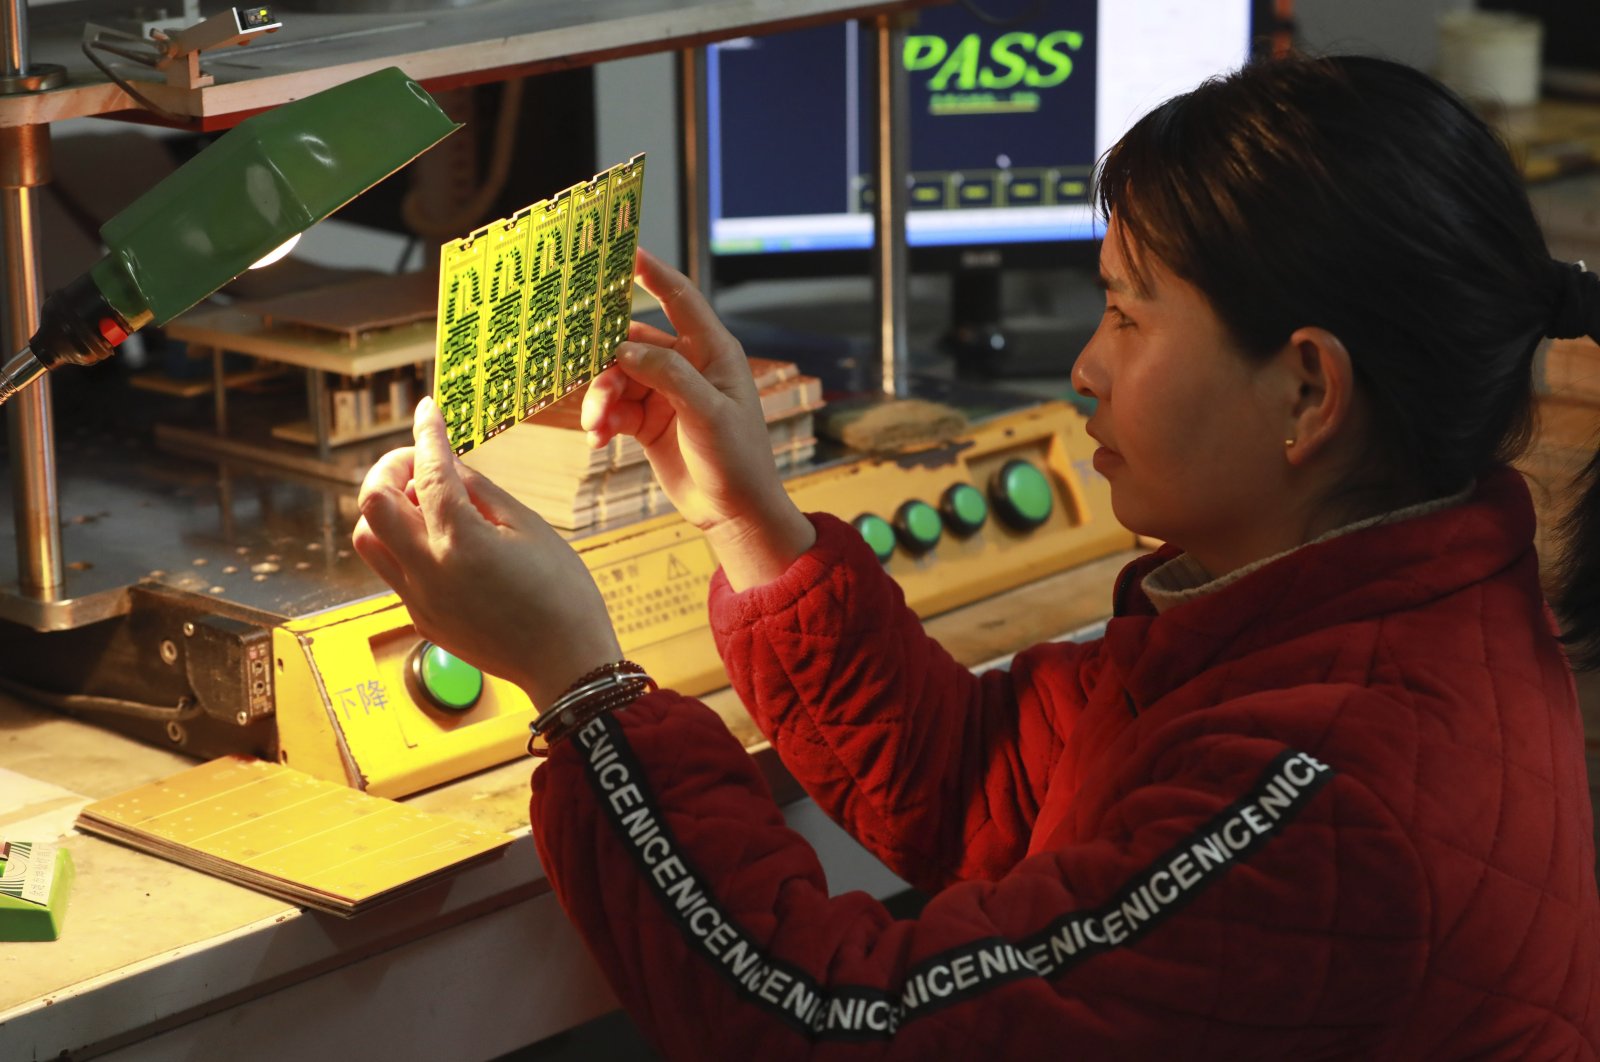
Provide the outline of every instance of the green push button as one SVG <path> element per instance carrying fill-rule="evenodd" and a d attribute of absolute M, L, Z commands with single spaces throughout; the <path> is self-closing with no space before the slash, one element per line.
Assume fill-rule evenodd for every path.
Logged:
<path fill-rule="evenodd" d="M 876 555 L 880 562 L 887 563 L 893 554 L 896 541 L 895 531 L 888 521 L 874 513 L 863 513 L 852 520 L 853 525 Z"/>
<path fill-rule="evenodd" d="M 946 524 L 953 534 L 964 537 L 975 533 L 985 524 L 988 514 L 988 504 L 980 490 L 968 483 L 957 483 L 948 488 L 941 497 L 940 510 Z"/>
<path fill-rule="evenodd" d="M 408 684 L 414 697 L 447 712 L 458 713 L 467 711 L 475 705 L 482 694 L 484 682 L 481 670 L 463 661 L 430 642 L 422 641 L 411 653 L 407 675 Z"/>
<path fill-rule="evenodd" d="M 933 549 L 938 543 L 942 535 L 942 522 L 936 509 L 924 501 L 913 499 L 905 502 L 898 508 L 893 523 L 898 539 L 905 548 L 914 555 L 921 555 Z"/>
<path fill-rule="evenodd" d="M 990 493 L 996 509 L 1002 519 L 1016 529 L 1025 531 L 1037 528 L 1047 520 L 1053 508 L 1053 492 L 1048 478 L 1037 466 L 1023 459 L 1014 459 L 1005 463 L 995 474 L 990 486 Z"/>

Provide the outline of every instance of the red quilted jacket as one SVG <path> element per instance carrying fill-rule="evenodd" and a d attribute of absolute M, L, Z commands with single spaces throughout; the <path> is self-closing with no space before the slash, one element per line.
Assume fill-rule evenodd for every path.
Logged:
<path fill-rule="evenodd" d="M 1600 1037 L 1600 913 L 1581 725 L 1570 676 L 1537 585 L 1531 505 L 1520 477 L 1506 469 L 1486 479 L 1467 504 L 1311 544 L 1214 592 L 1156 615 L 1138 584 L 1166 553 L 1129 565 L 1102 641 L 1036 646 L 1008 670 L 974 677 L 931 641 L 853 529 L 817 515 L 818 543 L 775 583 L 736 595 L 719 579 L 712 592 L 713 624 L 733 682 L 791 770 L 823 807 L 899 874 L 935 895 L 916 920 L 897 921 L 863 893 L 830 896 L 814 853 L 786 827 L 751 760 L 708 708 L 666 691 L 593 723 L 534 773 L 531 817 L 547 874 L 627 1009 L 667 1056 L 677 1058 L 1596 1058 Z"/>

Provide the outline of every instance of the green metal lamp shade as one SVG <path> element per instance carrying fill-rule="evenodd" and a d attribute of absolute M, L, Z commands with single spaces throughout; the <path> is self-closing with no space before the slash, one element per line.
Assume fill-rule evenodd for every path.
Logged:
<path fill-rule="evenodd" d="M 245 120 L 101 227 L 108 255 L 43 302 L 38 327 L 25 348 L 0 364 L 0 405 L 49 369 L 65 364 L 91 365 L 109 356 L 128 335 L 151 323 L 165 324 L 458 128 L 421 87 L 395 67 L 365 76 Z"/>
<path fill-rule="evenodd" d="M 90 270 L 94 284 L 132 331 L 151 323 L 163 325 L 239 275 L 283 243 L 315 224 L 458 128 L 421 87 L 397 68 L 390 67 L 246 119 L 104 225 L 100 233 L 109 253 Z"/>

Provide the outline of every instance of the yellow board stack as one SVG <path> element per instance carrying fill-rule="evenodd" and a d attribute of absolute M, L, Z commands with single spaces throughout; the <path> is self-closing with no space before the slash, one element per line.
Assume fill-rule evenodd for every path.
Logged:
<path fill-rule="evenodd" d="M 599 523 L 635 518 L 670 511 L 670 505 L 654 479 L 641 446 L 632 437 L 618 436 L 601 448 L 591 448 L 579 421 L 584 387 L 535 417 L 513 425 L 494 446 L 477 448 L 463 456 L 465 462 L 500 485 L 558 529 L 581 530 Z M 801 374 L 793 363 L 752 357 L 750 364 L 760 395 L 774 457 L 781 472 L 805 467 L 815 451 L 814 414 L 823 402 L 819 379 Z"/>
<path fill-rule="evenodd" d="M 510 835 L 346 788 L 343 779 L 321 780 L 291 768 L 238 755 L 205 763 L 167 778 L 88 805 L 79 814 L 78 827 L 291 902 L 347 917 L 430 884 L 464 864 L 486 857 L 512 843 Z"/>

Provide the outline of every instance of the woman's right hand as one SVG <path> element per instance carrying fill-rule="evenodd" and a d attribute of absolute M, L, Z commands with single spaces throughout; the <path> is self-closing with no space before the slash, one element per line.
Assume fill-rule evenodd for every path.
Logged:
<path fill-rule="evenodd" d="M 664 491 L 682 516 L 707 536 L 735 591 L 772 581 L 815 541 L 815 530 L 786 494 L 776 468 L 760 403 L 745 353 L 688 278 L 641 249 L 636 262 L 637 279 L 660 303 L 677 335 L 634 321 L 629 341 L 618 346 L 616 364 L 594 380 L 583 402 L 582 423 L 593 446 L 605 445 L 617 433 L 637 437 Z"/>

